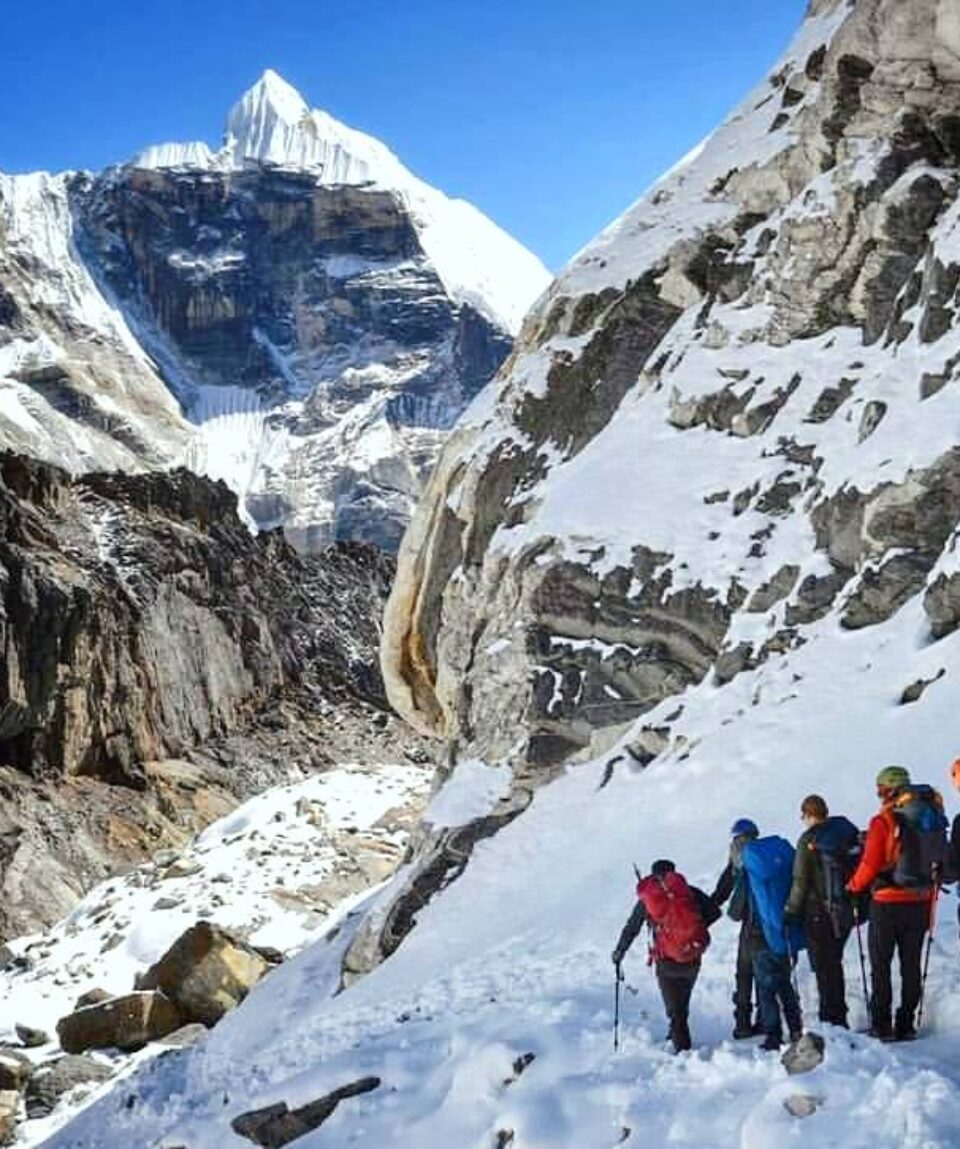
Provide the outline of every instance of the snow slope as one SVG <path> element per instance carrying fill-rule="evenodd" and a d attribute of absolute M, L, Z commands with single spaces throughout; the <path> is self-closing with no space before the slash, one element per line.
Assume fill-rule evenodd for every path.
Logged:
<path fill-rule="evenodd" d="M 382 1076 L 382 1088 L 339 1109 L 303 1146 L 488 1149 L 506 1128 L 523 1149 L 674 1145 L 718 1149 L 770 1149 L 781 1145 L 946 1149 L 960 1140 L 960 973 L 956 960 L 952 897 L 944 908 L 932 961 L 924 1038 L 911 1046 L 880 1046 L 865 1037 L 810 1024 L 828 1037 L 827 1061 L 809 1077 L 789 1080 L 776 1057 L 728 1040 L 736 926 L 719 923 L 693 1001 L 694 1052 L 674 1058 L 664 1052 L 661 1007 L 638 940 L 627 964 L 622 1050 L 612 1050 L 612 970 L 608 955 L 632 903 L 632 865 L 668 855 L 708 890 L 724 862 L 728 827 L 737 816 L 754 816 L 763 830 L 797 836 L 801 798 L 814 790 L 863 824 L 872 810 L 872 778 L 876 765 L 900 760 L 937 785 L 954 751 L 951 690 L 935 687 L 913 708 L 895 705 L 905 678 L 945 667 L 948 681 L 960 672 L 960 642 L 924 647 L 921 611 L 905 608 L 893 629 L 843 634 L 827 623 L 805 649 L 723 687 L 699 686 L 685 696 L 677 746 L 646 771 L 617 770 L 602 789 L 603 760 L 579 766 L 538 794 L 525 815 L 477 850 L 463 877 L 425 909 L 403 948 L 367 978 L 332 999 L 341 948 L 319 942 L 276 973 L 199 1048 L 154 1063 L 47 1142 L 51 1149 L 113 1149 L 122 1146 L 205 1149 L 247 1144 L 229 1132 L 229 1120 L 239 1112 L 284 1099 L 292 1107 L 366 1074 Z M 822 1108 L 803 1122 L 786 1114 L 781 1102 L 795 1092 L 819 1097 Z M 846 966 L 855 1026 L 865 1023 L 854 942 Z M 803 960 L 800 976 L 807 1018 L 815 1016 L 813 980 Z M 516 1082 L 511 1064 L 529 1052 L 536 1058 Z"/>
<path fill-rule="evenodd" d="M 265 792 L 207 828 L 188 850 L 161 853 L 154 864 L 139 867 L 96 886 L 59 925 L 41 935 L 17 939 L 10 948 L 30 962 L 28 968 L 0 973 L 0 1041 L 17 1045 L 14 1026 L 22 1022 L 54 1034 L 57 1021 L 70 1012 L 78 996 L 97 987 L 118 995 L 132 990 L 135 977 L 156 960 L 192 923 L 205 918 L 242 935 L 255 945 L 271 947 L 289 956 L 335 928 L 371 886 L 377 886 L 394 867 L 406 843 L 408 825 L 425 799 L 430 772 L 413 765 L 344 763 L 334 771 L 314 775 Z M 44 1122 L 31 1122 L 21 1129 L 21 1144 L 38 1144 L 70 1114 L 65 1108 Z M 56 1041 L 32 1055 L 41 1058 L 57 1053 Z M 116 1054 L 114 1068 L 124 1069 L 131 1059 Z M 156 1054 L 156 1046 L 136 1060 Z"/>
<path fill-rule="evenodd" d="M 515 334 L 526 311 L 550 281 L 550 275 L 537 258 L 465 200 L 451 199 L 414 176 L 383 143 L 366 134 L 347 127 L 324 111 L 310 109 L 301 94 L 270 68 L 241 98 L 228 115 L 224 146 L 214 154 L 202 143 L 156 145 L 138 154 L 131 163 L 136 168 L 241 169 L 248 161 L 315 173 L 319 183 L 370 185 L 399 193 L 413 214 L 422 245 L 450 294 Z"/>

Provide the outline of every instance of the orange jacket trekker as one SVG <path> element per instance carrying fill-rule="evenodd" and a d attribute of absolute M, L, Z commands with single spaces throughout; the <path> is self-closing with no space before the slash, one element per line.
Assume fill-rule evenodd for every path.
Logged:
<path fill-rule="evenodd" d="M 878 879 L 891 872 L 896 864 L 899 830 L 890 806 L 886 805 L 870 821 L 860 863 L 847 885 L 848 892 L 859 895 L 870 890 Z M 883 903 L 913 903 L 931 901 L 933 894 L 933 888 L 919 889 L 881 884 L 872 889 L 873 900 Z"/>

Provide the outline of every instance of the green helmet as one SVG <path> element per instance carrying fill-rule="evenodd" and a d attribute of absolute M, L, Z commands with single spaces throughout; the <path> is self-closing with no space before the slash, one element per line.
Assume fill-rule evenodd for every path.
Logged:
<path fill-rule="evenodd" d="M 885 767 L 878 772 L 876 779 L 876 786 L 888 789 L 896 789 L 910 784 L 910 776 L 908 770 L 901 766 L 894 765 Z"/>

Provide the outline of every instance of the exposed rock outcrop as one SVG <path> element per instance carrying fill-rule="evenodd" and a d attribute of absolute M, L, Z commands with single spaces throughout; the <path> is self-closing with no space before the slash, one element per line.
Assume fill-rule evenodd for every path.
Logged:
<path fill-rule="evenodd" d="M 376 661 L 380 609 L 392 575 L 392 561 L 362 544 L 341 544 L 314 558 L 300 558 L 277 533 L 252 537 L 237 517 L 235 496 L 224 486 L 189 474 L 127 476 L 95 473 L 74 481 L 57 469 L 17 456 L 0 456 L 0 627 L 4 636 L 0 688 L 0 786 L 4 807 L 0 822 L 0 924 L 9 932 L 27 932 L 66 913 L 77 895 L 119 862 L 141 861 L 165 845 L 178 845 L 251 792 L 287 776 L 292 766 L 317 768 L 353 754 L 358 736 L 387 760 L 396 753 L 396 733 L 386 728 L 385 701 Z"/>
<path fill-rule="evenodd" d="M 124 995 L 105 1002 L 84 1007 L 65 1017 L 58 1023 L 57 1032 L 61 1046 L 67 1054 L 81 1054 L 93 1049 L 115 1048 L 126 1051 L 135 1050 L 150 1042 L 171 1034 L 183 1025 L 183 1018 L 171 1000 L 161 992 L 139 992 Z"/>
<path fill-rule="evenodd" d="M 459 761 L 478 760 L 510 773 L 511 784 L 469 825 L 425 829 L 418 864 L 391 907 L 361 933 L 345 967 L 357 973 L 396 945 L 424 900 L 462 870 L 472 843 L 522 810 L 534 789 L 567 764 L 607 749 L 645 710 L 707 677 L 720 686 L 806 643 L 817 626 L 879 627 L 924 595 L 932 638 L 947 635 L 958 625 L 951 544 L 960 520 L 954 411 L 960 378 L 960 66 L 955 19 L 940 0 L 828 0 L 811 6 L 806 23 L 782 62 L 708 142 L 578 256 L 527 318 L 515 353 L 448 442 L 405 539 L 384 628 L 383 659 L 389 697 L 411 723 L 446 740 L 454 782 Z"/>

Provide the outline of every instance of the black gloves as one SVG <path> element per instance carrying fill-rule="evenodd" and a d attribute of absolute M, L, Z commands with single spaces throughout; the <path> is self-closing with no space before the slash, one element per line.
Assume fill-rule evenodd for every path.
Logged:
<path fill-rule="evenodd" d="M 620 968 L 625 954 L 619 947 L 612 952 L 611 959 L 617 970 L 618 976 L 620 973 Z"/>

